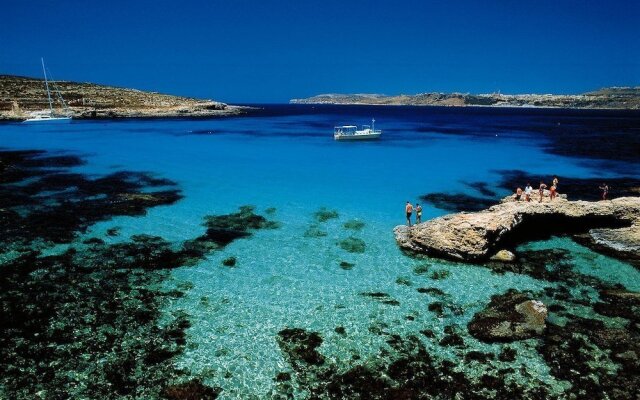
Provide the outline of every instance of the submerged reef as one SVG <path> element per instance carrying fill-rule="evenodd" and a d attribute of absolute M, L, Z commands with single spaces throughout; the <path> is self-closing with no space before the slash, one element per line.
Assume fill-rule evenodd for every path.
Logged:
<path fill-rule="evenodd" d="M 300 328 L 286 328 L 279 333 L 276 339 L 279 346 L 294 372 L 295 384 L 312 398 L 347 399 L 450 399 L 454 398 L 493 399 L 539 399 L 549 397 L 543 381 L 534 387 L 521 385 L 506 376 L 507 371 L 498 370 L 489 375 L 473 378 L 459 371 L 455 363 L 447 360 L 437 361 L 431 356 L 420 339 L 412 334 L 406 337 L 380 332 L 386 338 L 387 346 L 380 349 L 378 354 L 369 358 L 355 361 L 353 366 L 343 371 L 333 361 L 326 358 L 318 350 L 323 341 L 319 333 L 306 331 Z M 448 329 L 444 346 L 461 346 L 460 339 L 453 327 Z M 279 394 L 286 398 L 287 388 L 290 394 L 291 382 L 287 387 L 279 387 Z"/>
<path fill-rule="evenodd" d="M 80 242 L 80 236 L 91 224 L 119 215 L 144 215 L 149 207 L 172 204 L 182 196 L 173 182 L 143 173 L 124 171 L 97 178 L 69 172 L 69 168 L 83 164 L 79 157 L 52 155 L 39 151 L 2 151 L 0 157 L 0 306 L 0 397 L 22 399 L 45 398 L 168 398 L 173 399 L 216 398 L 221 389 L 209 387 L 174 366 L 173 361 L 186 345 L 186 330 L 190 325 L 187 313 L 179 312 L 167 317 L 160 311 L 168 300 L 183 296 L 189 285 L 180 285 L 166 292 L 162 288 L 171 268 L 192 264 L 235 240 L 249 236 L 255 229 L 272 228 L 277 225 L 254 213 L 252 207 L 243 207 L 236 213 L 206 217 L 207 232 L 202 236 L 179 243 L 168 242 L 161 237 L 141 234 L 111 245 L 96 236 Z M 165 190 L 149 190 L 161 187 Z"/>

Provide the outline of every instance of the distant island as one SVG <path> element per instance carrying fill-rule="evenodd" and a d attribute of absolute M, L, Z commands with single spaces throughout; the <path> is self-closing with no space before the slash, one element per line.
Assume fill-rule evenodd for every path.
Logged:
<path fill-rule="evenodd" d="M 323 94 L 307 98 L 290 100 L 290 104 L 333 104 L 356 105 L 404 105 L 427 106 L 452 106 L 456 107 L 471 106 L 504 107 L 539 107 L 562 108 L 613 109 L 640 109 L 640 87 L 612 87 L 577 95 L 529 94 L 510 95 L 497 93 L 487 94 L 439 93 L 426 93 L 411 95 L 354 94 Z"/>
<path fill-rule="evenodd" d="M 216 101 L 191 98 L 95 84 L 64 81 L 56 81 L 55 84 L 69 108 L 69 112 L 74 119 L 150 118 L 193 117 L 207 117 L 236 115 L 246 113 L 247 107 L 234 106 Z M 23 121 L 34 112 L 40 112 L 49 108 L 45 86 L 43 79 L 6 75 L 0 75 L 0 121 Z M 62 110 L 62 104 L 55 98 L 54 107 Z"/>

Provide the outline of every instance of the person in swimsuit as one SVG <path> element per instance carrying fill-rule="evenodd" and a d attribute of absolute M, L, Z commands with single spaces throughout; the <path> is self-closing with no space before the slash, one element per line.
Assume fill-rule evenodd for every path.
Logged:
<path fill-rule="evenodd" d="M 550 188 L 550 201 L 551 201 L 557 196 L 556 191 L 556 186 L 554 185 L 553 184 Z"/>
<path fill-rule="evenodd" d="M 552 186 L 556 186 L 555 187 L 557 191 L 559 181 L 557 177 L 557 176 L 554 175 L 552 183 Z"/>
<path fill-rule="evenodd" d="M 416 224 L 422 223 L 421 222 L 422 212 L 422 208 L 418 202 L 416 205 Z"/>
<path fill-rule="evenodd" d="M 532 187 L 529 182 L 528 184 L 527 182 L 527 186 L 525 188 L 525 198 L 527 202 L 529 202 L 531 201 Z"/>
<path fill-rule="evenodd" d="M 408 201 L 407 200 L 405 210 L 406 212 L 407 224 L 410 228 L 411 224 L 411 217 L 413 212 L 413 208 L 412 204 Z"/>
<path fill-rule="evenodd" d="M 520 201 L 523 193 L 522 189 L 519 186 L 516 191 L 516 193 L 514 197 L 516 201 Z"/>
<path fill-rule="evenodd" d="M 539 197 L 539 202 L 541 203 L 543 198 L 544 192 L 544 191 L 547 187 L 545 183 L 544 185 L 544 182 L 540 181 L 539 191 L 540 199 Z"/>
<path fill-rule="evenodd" d="M 602 186 L 599 187 L 602 192 L 602 200 L 607 200 L 608 191 L 609 189 L 607 184 L 605 183 L 603 183 Z"/>

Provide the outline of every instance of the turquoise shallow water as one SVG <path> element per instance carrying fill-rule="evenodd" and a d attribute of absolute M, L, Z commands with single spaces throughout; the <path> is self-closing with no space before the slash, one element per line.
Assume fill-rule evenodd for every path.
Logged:
<path fill-rule="evenodd" d="M 466 323 L 488 303 L 490 296 L 514 288 L 539 292 L 553 284 L 515 273 L 498 275 L 485 268 L 430 259 L 416 260 L 401 254 L 393 239 L 392 228 L 403 222 L 404 201 L 417 201 L 420 195 L 440 192 L 479 195 L 468 183 L 485 182 L 501 196 L 508 192 L 498 187 L 502 171 L 521 170 L 534 174 L 557 174 L 570 177 L 619 176 L 621 165 L 609 160 L 610 170 L 586 157 L 564 156 L 548 152 L 549 137 L 527 131 L 530 116 L 487 116 L 479 121 L 454 116 L 440 122 L 460 130 L 454 134 L 423 127 L 428 115 L 404 110 L 396 114 L 385 110 L 386 118 L 377 117 L 377 127 L 385 131 L 382 141 L 367 143 L 336 143 L 331 138 L 333 124 L 368 123 L 363 109 L 344 108 L 320 112 L 309 109 L 230 119 L 206 120 L 75 122 L 67 126 L 0 125 L 0 147 L 11 149 L 39 149 L 83 154 L 88 162 L 76 170 L 94 175 L 121 170 L 147 171 L 177 182 L 185 197 L 175 205 L 153 208 L 143 217 L 119 217 L 92 226 L 85 237 L 103 235 L 109 228 L 120 227 L 121 236 L 107 239 L 114 242 L 142 232 L 177 241 L 203 234 L 202 220 L 205 215 L 229 213 L 244 205 L 254 205 L 260 215 L 273 206 L 277 211 L 268 217 L 280 223 L 279 229 L 258 231 L 250 238 L 238 240 L 197 265 L 173 270 L 167 288 L 186 281 L 194 284 L 186 296 L 170 303 L 165 312 L 185 310 L 191 318 L 186 349 L 176 363 L 222 389 L 222 398 L 262 397 L 271 392 L 277 373 L 291 370 L 274 338 L 284 327 L 297 327 L 319 332 L 325 341 L 318 350 L 344 370 L 376 354 L 386 341 L 374 328 L 401 335 L 417 334 L 424 329 L 433 330 L 436 339 L 422 338 L 432 354 L 458 362 L 462 350 L 437 345 L 448 325 L 458 326 L 469 348 L 498 354 L 502 346 L 481 343 L 466 334 Z M 525 245 L 527 250 L 568 249 L 576 271 L 612 283 L 620 283 L 632 290 L 640 290 L 640 272 L 629 265 L 595 253 L 564 238 Z M 532 376 L 546 381 L 554 391 L 567 385 L 551 377 L 532 340 L 512 344 L 518 351 L 516 364 L 524 365 Z M 364 240 L 365 253 L 349 253 L 337 244 L 350 236 Z M 318 223 L 313 214 L 323 207 L 337 211 L 339 217 Z M 442 299 L 448 306 L 441 317 L 427 310 L 427 304 Z M 384 304 L 362 292 L 384 292 L 400 304 Z M 421 287 L 435 287 L 445 292 L 444 299 L 416 291 Z M 447 213 L 426 204 L 423 220 Z M 623 169 L 628 176 L 640 177 L 637 163 L 627 163 Z M 361 230 L 349 230 L 342 225 L 351 219 L 365 222 Z M 472 375 L 481 373 L 482 366 L 460 364 L 459 368 Z M 305 231 L 314 226 L 327 234 L 321 237 L 305 237 Z M 238 260 L 235 268 L 222 267 L 222 260 L 233 255 Z M 351 270 L 340 269 L 340 261 L 356 264 Z M 554 125 L 555 115 L 536 117 Z M 416 274 L 415 267 L 428 265 L 428 272 Z M 345 327 L 346 335 L 337 334 L 334 328 Z M 433 279 L 433 273 L 441 271 L 442 279 Z M 510 124 L 500 128 L 506 117 Z"/>

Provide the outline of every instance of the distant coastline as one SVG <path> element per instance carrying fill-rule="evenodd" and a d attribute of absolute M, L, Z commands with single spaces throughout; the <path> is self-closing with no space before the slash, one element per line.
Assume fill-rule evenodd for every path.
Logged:
<path fill-rule="evenodd" d="M 577 95 L 531 94 L 512 95 L 496 93 L 488 94 L 438 93 L 425 93 L 413 95 L 353 94 L 323 94 L 307 98 L 289 100 L 291 104 L 323 104 L 346 105 L 404 105 L 427 106 L 470 107 L 505 107 L 538 108 L 610 109 L 623 109 L 636 110 L 640 109 L 640 87 L 612 87 Z"/>
<path fill-rule="evenodd" d="M 230 105 L 218 101 L 198 99 L 103 85 L 65 81 L 54 82 L 68 106 L 71 116 L 75 119 L 159 118 L 187 118 L 224 117 L 244 114 L 251 108 L 247 107 Z M 0 121 L 22 121 L 35 113 L 48 110 L 47 93 L 42 79 L 7 75 L 0 75 Z M 61 109 L 62 105 L 59 101 L 55 101 L 54 108 Z"/>

